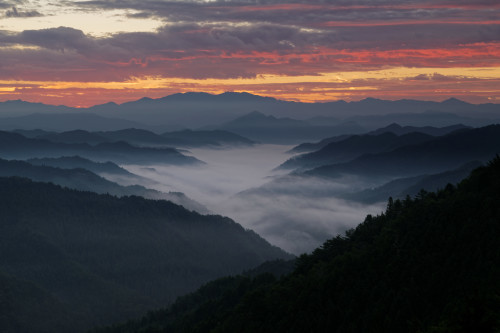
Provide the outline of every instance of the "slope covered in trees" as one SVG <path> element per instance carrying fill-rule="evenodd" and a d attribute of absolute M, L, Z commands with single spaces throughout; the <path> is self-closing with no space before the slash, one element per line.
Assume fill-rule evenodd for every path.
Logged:
<path fill-rule="evenodd" d="M 7 281 L 0 288 L 0 295 L 9 295 L 0 299 L 0 332 L 78 332 L 97 324 L 105 324 L 139 315 L 152 308 L 170 303 L 178 296 L 193 290 L 211 279 L 249 269 L 267 260 L 292 257 L 277 248 L 272 246 L 253 232 L 244 229 L 229 218 L 196 214 L 168 201 L 155 201 L 133 196 L 121 198 L 60 188 L 59 186 L 17 178 L 0 178 L 0 281 Z M 54 325 L 47 325 L 45 319 L 52 320 Z M 47 306 L 37 306 L 30 302 L 36 302 Z"/>
<path fill-rule="evenodd" d="M 498 332 L 500 328 L 500 185 L 500 159 L 498 155 L 488 166 L 475 169 L 469 177 L 456 186 L 450 185 L 435 193 L 422 192 L 412 199 L 389 201 L 385 212 L 377 216 L 367 216 L 364 222 L 344 235 L 329 240 L 309 255 L 303 255 L 297 259 L 295 271 L 280 279 L 266 273 L 253 278 L 242 276 L 228 277 L 209 283 L 196 292 L 181 298 L 170 308 L 151 313 L 141 320 L 96 331 L 104 332 L 353 332 Z"/>

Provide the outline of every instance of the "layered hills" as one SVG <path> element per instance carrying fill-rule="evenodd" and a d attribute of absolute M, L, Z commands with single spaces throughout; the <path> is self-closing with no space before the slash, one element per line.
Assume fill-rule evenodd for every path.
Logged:
<path fill-rule="evenodd" d="M 324 103 L 305 103 L 285 101 L 244 93 L 225 93 L 217 95 L 193 92 L 183 94 L 176 94 L 157 99 L 145 98 L 121 104 L 108 103 L 85 109 L 54 106 L 18 101 L 9 101 L 0 103 L 0 129 L 7 130 L 21 129 L 28 130 L 40 129 L 59 132 L 82 129 L 90 131 L 101 131 L 120 130 L 130 128 L 145 129 L 160 133 L 168 131 L 178 131 L 186 128 L 197 129 L 205 128 L 218 129 L 228 129 L 238 117 L 248 118 L 258 112 L 282 122 L 286 120 L 296 122 L 293 127 L 289 122 L 287 129 L 296 128 L 298 137 L 294 137 L 284 130 L 288 139 L 303 140 L 316 140 L 343 134 L 357 134 L 385 126 L 395 122 L 405 126 L 448 126 L 459 123 L 476 127 L 498 122 L 499 104 L 471 104 L 454 99 L 438 102 L 407 100 L 390 101 L 371 98 L 350 102 L 340 101 Z M 261 142 L 279 142 L 279 135 L 272 136 L 269 127 L 266 134 L 260 137 L 248 135 L 250 139 Z M 233 128 L 238 135 L 259 134 L 249 128 Z"/>
<path fill-rule="evenodd" d="M 17 133 L 0 131 L 0 153 L 3 158 L 18 159 L 70 156 L 77 155 L 86 158 L 98 161 L 112 161 L 120 163 L 131 163 L 136 164 L 153 163 L 183 165 L 194 165 L 202 163 L 202 162 L 193 157 L 184 155 L 175 149 L 166 147 L 162 148 L 142 147 L 134 146 L 124 141 L 100 143 L 96 145 L 91 145 L 87 143 L 61 143 L 48 141 L 43 139 L 31 138 L 27 138 L 22 135 Z"/>
<path fill-rule="evenodd" d="M 64 143 L 68 144 L 85 143 L 91 145 L 97 145 L 103 143 L 117 142 L 121 141 L 134 145 L 149 147 L 216 147 L 239 146 L 252 146 L 255 142 L 239 135 L 227 131 L 219 130 L 191 130 L 187 129 L 179 131 L 169 132 L 158 134 L 144 129 L 132 128 L 127 128 L 122 130 L 110 131 L 88 131 L 79 129 L 75 130 L 59 132 L 51 132 L 40 130 L 16 130 L 16 132 L 30 138 L 41 139 L 57 143 Z"/>
<path fill-rule="evenodd" d="M 268 274 L 228 277 L 211 282 L 195 292 L 179 299 L 171 307 L 151 313 L 142 319 L 95 332 L 388 332 L 497 332 L 500 328 L 500 222 L 500 158 L 496 157 L 487 167 L 478 168 L 465 180 L 456 186 L 450 184 L 436 193 L 420 192 L 416 197 L 403 200 L 389 200 L 385 211 L 377 216 L 368 215 L 364 221 L 355 228 L 326 242 L 310 254 L 299 256 L 293 272 L 281 278 Z"/>
<path fill-rule="evenodd" d="M 133 185 L 123 186 L 100 176 L 98 174 L 109 176 L 113 175 L 113 178 L 125 179 L 133 183 L 142 178 L 130 173 L 111 162 L 103 163 L 97 163 L 75 156 L 55 159 L 46 158 L 42 159 L 33 159 L 28 162 L 22 161 L 0 159 L 0 177 L 24 177 L 35 181 L 48 182 L 65 187 L 82 191 L 87 191 L 104 194 L 109 194 L 117 196 L 128 196 L 133 195 L 156 200 L 167 200 L 183 206 L 187 209 L 196 211 L 200 213 L 209 213 L 208 209 L 199 203 L 191 199 L 182 193 L 176 192 L 170 192 L 166 193 L 151 189 L 138 185 Z"/>
<path fill-rule="evenodd" d="M 432 136 L 440 136 L 448 134 L 454 131 L 466 129 L 471 127 L 459 124 L 444 127 L 422 126 L 424 127 L 408 126 L 402 126 L 396 123 L 393 123 L 389 125 L 369 132 L 364 134 L 371 135 L 378 135 L 386 133 L 392 133 L 398 136 L 413 133 L 420 133 Z M 290 150 L 291 153 L 300 153 L 317 151 L 331 143 L 342 141 L 350 137 L 350 135 L 341 135 L 322 139 L 321 141 L 314 143 L 303 143 Z"/>
<path fill-rule="evenodd" d="M 305 172 L 306 175 L 326 177 L 337 177 L 341 174 L 354 174 L 364 176 L 376 177 L 380 176 L 401 177 L 414 176 L 427 173 L 436 173 L 454 169 L 465 163 L 472 161 L 487 161 L 499 152 L 500 132 L 500 125 L 490 125 L 485 127 L 458 132 L 428 140 L 418 144 L 403 146 L 390 151 L 370 154 L 365 154 L 346 162 L 321 166 Z"/>

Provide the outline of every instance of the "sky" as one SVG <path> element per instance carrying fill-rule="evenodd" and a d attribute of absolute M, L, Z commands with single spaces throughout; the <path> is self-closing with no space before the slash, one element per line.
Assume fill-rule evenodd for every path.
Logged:
<path fill-rule="evenodd" d="M 500 2 L 496 0 L 312 0 L 187 0 L 183 1 L 143 0 L 1 0 L 0 5 L 0 101 L 19 99 L 50 104 L 85 107 L 112 101 L 120 103 L 145 97 L 157 98 L 178 92 L 201 91 L 217 94 L 227 91 L 241 91 L 293 101 L 316 102 L 341 100 L 352 101 L 372 97 L 393 100 L 405 98 L 440 101 L 453 96 L 472 103 L 500 103 Z"/>

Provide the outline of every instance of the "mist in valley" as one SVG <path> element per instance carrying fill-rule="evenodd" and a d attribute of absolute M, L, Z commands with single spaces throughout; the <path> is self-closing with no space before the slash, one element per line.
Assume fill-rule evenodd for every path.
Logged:
<path fill-rule="evenodd" d="M 374 185 L 354 178 L 342 178 L 331 181 L 316 178 L 308 179 L 286 175 L 287 171 L 274 169 L 292 156 L 286 153 L 292 146 L 263 144 L 244 148 L 212 149 L 191 149 L 189 154 L 207 163 L 200 166 L 142 165 L 123 165 L 128 171 L 151 180 L 146 186 L 165 192 L 181 192 L 205 206 L 213 213 L 228 216 L 246 228 L 253 230 L 273 244 L 291 253 L 298 254 L 311 251 L 328 239 L 362 222 L 367 214 L 376 214 L 382 211 L 386 203 L 366 205 L 343 200 L 342 194 Z"/>

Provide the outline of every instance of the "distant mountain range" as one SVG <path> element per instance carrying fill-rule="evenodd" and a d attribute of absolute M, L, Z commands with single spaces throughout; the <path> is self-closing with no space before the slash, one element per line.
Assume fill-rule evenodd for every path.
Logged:
<path fill-rule="evenodd" d="M 283 144 L 300 142 L 309 138 L 319 139 L 334 133 L 341 134 L 348 133 L 352 134 L 366 132 L 364 128 L 352 122 L 348 123 L 326 124 L 319 125 L 313 124 L 306 120 L 298 120 L 285 117 L 279 118 L 256 111 L 250 113 L 218 126 L 216 128 L 236 133 L 253 139 L 262 142 Z"/>
<path fill-rule="evenodd" d="M 369 98 L 356 102 L 339 101 L 324 103 L 305 103 L 284 101 L 243 93 L 225 93 L 218 95 L 194 93 L 176 94 L 157 99 L 146 98 L 121 104 L 108 103 L 85 109 L 54 106 L 17 101 L 0 102 L 0 117 L 9 119 L 3 119 L 0 128 L 6 130 L 40 128 L 46 130 L 65 131 L 77 129 L 83 129 L 91 131 L 123 129 L 132 127 L 152 130 L 158 133 L 186 128 L 198 128 L 206 126 L 216 127 L 255 111 L 278 118 L 289 118 L 308 121 L 311 126 L 339 126 L 348 122 L 370 130 L 396 122 L 402 125 L 424 126 L 429 125 L 441 127 L 459 123 L 472 126 L 482 126 L 499 120 L 500 104 L 471 104 L 455 99 L 438 102 L 408 100 L 388 101 Z M 328 136 L 339 135 L 332 131 Z M 111 118 L 116 119 L 113 124 Z"/>

